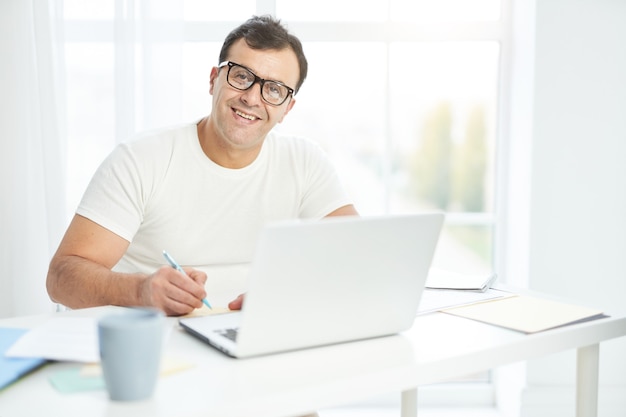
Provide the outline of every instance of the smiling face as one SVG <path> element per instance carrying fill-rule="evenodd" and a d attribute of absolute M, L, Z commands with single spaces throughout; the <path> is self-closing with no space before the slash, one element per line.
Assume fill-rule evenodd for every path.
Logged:
<path fill-rule="evenodd" d="M 246 166 L 254 160 L 260 151 L 263 141 L 268 133 L 276 124 L 281 122 L 294 105 L 295 101 L 292 96 L 279 106 L 270 105 L 262 99 L 259 82 L 243 92 L 227 84 L 228 65 L 219 69 L 214 67 L 211 72 L 210 85 L 213 107 L 205 126 L 199 125 L 199 132 L 202 146 L 205 152 L 214 162 L 227 167 L 239 167 Z M 251 69 L 257 76 L 267 80 L 279 81 L 290 87 L 298 84 L 299 70 L 297 58 L 292 49 L 274 50 L 256 50 L 248 47 L 243 38 L 232 45 L 227 59 Z"/>

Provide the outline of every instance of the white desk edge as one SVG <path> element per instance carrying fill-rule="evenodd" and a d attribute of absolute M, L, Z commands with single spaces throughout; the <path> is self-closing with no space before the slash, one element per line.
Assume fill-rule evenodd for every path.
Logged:
<path fill-rule="evenodd" d="M 87 410 L 93 416 L 121 417 L 143 415 L 213 415 L 222 417 L 251 415 L 276 417 L 303 414 L 317 409 L 360 401 L 371 395 L 393 391 L 402 392 L 402 417 L 417 416 L 417 387 L 569 349 L 577 349 L 577 417 L 597 417 L 599 342 L 626 335 L 626 316 L 614 316 L 529 335 L 441 313 L 417 316 L 413 328 L 400 335 L 244 360 L 230 359 L 188 335 L 176 325 L 176 319 L 168 319 L 175 327 L 165 352 L 183 355 L 198 364 L 192 369 L 160 380 L 155 397 L 149 401 L 131 404 L 110 403 L 103 391 L 66 395 L 57 393 L 46 380 L 55 371 L 74 365 L 57 363 L 49 365 L 0 392 L 0 415 L 33 415 L 35 411 L 56 410 L 63 416 L 83 415 Z M 50 315 L 0 319 L 0 327 L 31 327 L 47 319 Z M 113 306 L 60 313 L 65 315 L 98 316 L 110 311 Z M 42 402 L 32 401 L 34 389 L 42 393 Z"/>

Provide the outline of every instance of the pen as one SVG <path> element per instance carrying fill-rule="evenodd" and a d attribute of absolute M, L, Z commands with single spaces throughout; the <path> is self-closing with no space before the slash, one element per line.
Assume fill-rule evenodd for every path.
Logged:
<path fill-rule="evenodd" d="M 171 256 L 167 251 L 163 250 L 163 255 L 167 261 L 172 267 L 180 272 L 185 275 L 187 275 L 182 268 Z M 208 308 L 212 309 L 212 308 L 207 299 L 205 297 L 202 301 Z"/>

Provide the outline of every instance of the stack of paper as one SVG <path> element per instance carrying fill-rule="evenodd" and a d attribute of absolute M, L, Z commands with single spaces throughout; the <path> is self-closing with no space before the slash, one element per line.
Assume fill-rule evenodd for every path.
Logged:
<path fill-rule="evenodd" d="M 497 278 L 496 273 L 474 274 L 464 274 L 446 270 L 434 268 L 431 268 L 426 282 L 426 288 L 435 289 L 463 290 L 466 291 L 476 291 L 483 292 L 490 288 Z"/>

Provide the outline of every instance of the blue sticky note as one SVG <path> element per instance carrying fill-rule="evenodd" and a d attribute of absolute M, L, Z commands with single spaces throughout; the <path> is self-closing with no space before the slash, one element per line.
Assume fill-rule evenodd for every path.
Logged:
<path fill-rule="evenodd" d="M 0 390 L 14 382 L 24 375 L 42 365 L 47 361 L 43 358 L 14 358 L 5 356 L 6 351 L 24 334 L 29 331 L 28 329 L 12 328 L 0 328 Z"/>

